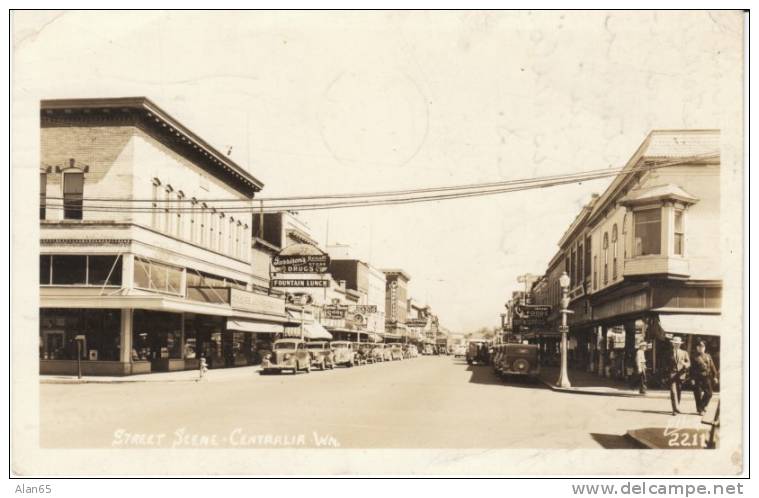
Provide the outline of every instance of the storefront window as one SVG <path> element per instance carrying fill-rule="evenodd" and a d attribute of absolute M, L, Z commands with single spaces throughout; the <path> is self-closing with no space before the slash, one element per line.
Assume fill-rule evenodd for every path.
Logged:
<path fill-rule="evenodd" d="M 653 255 L 658 255 L 661 251 L 661 208 L 656 208 L 638 211 L 634 212 L 634 256 Z"/>
<path fill-rule="evenodd" d="M 77 360 L 77 336 L 84 336 L 81 346 L 82 360 L 93 361 L 118 361 L 120 357 L 120 310 L 114 309 L 46 309 L 40 309 L 40 359 L 49 360 Z"/>
<path fill-rule="evenodd" d="M 182 335 L 182 314 L 138 310 L 134 310 L 133 337 L 133 350 L 132 355 L 133 359 L 150 361 L 164 359 L 175 359 L 182 358 L 183 347 L 181 339 Z"/>

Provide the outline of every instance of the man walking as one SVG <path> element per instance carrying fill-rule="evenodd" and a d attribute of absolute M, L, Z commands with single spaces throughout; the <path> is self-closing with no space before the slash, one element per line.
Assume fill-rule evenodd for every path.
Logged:
<path fill-rule="evenodd" d="M 713 386 L 718 383 L 718 372 L 715 364 L 710 354 L 706 352 L 706 343 L 702 340 L 697 343 L 697 352 L 693 359 L 691 376 L 694 384 L 694 394 L 697 410 L 699 415 L 703 416 L 713 395 Z"/>
<path fill-rule="evenodd" d="M 672 415 L 674 416 L 680 413 L 679 404 L 681 400 L 682 382 L 686 379 L 690 366 L 690 359 L 687 351 L 681 350 L 682 339 L 678 336 L 674 336 L 671 341 L 672 347 L 672 354 L 669 361 L 669 374 L 670 394 L 672 409 Z"/>
<path fill-rule="evenodd" d="M 646 362 L 645 351 L 647 346 L 645 342 L 641 342 L 638 346 L 636 354 L 636 366 L 637 372 L 639 376 L 639 393 L 645 395 L 647 392 Z"/>

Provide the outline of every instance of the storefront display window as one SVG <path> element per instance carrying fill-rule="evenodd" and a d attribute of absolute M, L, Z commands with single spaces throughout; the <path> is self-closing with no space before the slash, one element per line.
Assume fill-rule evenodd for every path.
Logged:
<path fill-rule="evenodd" d="M 84 336 L 81 353 L 83 360 L 116 361 L 120 360 L 120 310 L 114 309 L 46 309 L 40 309 L 40 360 L 77 360 L 77 351 L 76 336 Z"/>
<path fill-rule="evenodd" d="M 134 350 L 132 354 L 133 358 L 139 360 L 177 359 L 182 357 L 183 348 L 182 343 L 182 315 L 178 314 L 140 310 L 135 310 L 134 315 L 133 340 Z"/>

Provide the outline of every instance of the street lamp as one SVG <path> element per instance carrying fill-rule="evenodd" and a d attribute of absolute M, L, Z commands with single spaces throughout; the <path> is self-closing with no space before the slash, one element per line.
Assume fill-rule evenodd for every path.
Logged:
<path fill-rule="evenodd" d="M 569 304 L 568 290 L 570 285 L 570 277 L 564 271 L 559 279 L 560 288 L 562 293 L 560 314 L 562 315 L 560 328 L 561 338 L 561 363 L 559 377 L 556 383 L 557 387 L 566 388 L 570 388 L 571 384 L 569 380 L 567 369 L 567 337 L 568 331 L 567 318 L 567 314 L 572 313 L 568 308 Z"/>

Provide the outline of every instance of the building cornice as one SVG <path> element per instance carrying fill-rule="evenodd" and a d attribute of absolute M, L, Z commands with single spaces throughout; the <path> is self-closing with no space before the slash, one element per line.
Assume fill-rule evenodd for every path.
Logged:
<path fill-rule="evenodd" d="M 257 179 L 236 163 L 199 137 L 146 97 L 129 97 L 121 98 L 71 99 L 41 100 L 41 127 L 46 128 L 72 126 L 133 126 L 138 127 L 171 149 L 207 170 L 212 174 L 230 183 L 241 192 L 251 198 L 263 188 L 263 183 Z"/>

